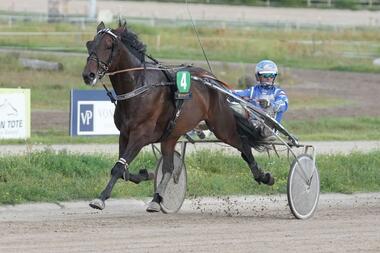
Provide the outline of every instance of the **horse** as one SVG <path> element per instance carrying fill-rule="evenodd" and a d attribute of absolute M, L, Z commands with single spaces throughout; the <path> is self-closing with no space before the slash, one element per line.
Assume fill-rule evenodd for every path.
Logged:
<path fill-rule="evenodd" d="M 129 172 L 128 167 L 143 147 L 153 143 L 160 143 L 163 160 L 163 176 L 154 193 L 153 198 L 146 210 L 150 212 L 159 212 L 163 193 L 172 175 L 175 146 L 179 138 L 196 127 L 199 122 L 204 121 L 217 138 L 239 150 L 243 159 L 247 162 L 255 180 L 259 183 L 273 185 L 274 179 L 270 173 L 264 173 L 256 162 L 252 153 L 250 143 L 244 135 L 240 133 L 236 117 L 227 100 L 227 96 L 216 90 L 206 86 L 199 81 L 191 79 L 190 98 L 182 101 L 182 105 L 178 106 L 178 102 L 175 98 L 176 88 L 173 84 L 174 73 L 179 70 L 184 70 L 190 72 L 191 76 L 216 78 L 213 74 L 204 69 L 190 65 L 181 65 L 174 67 L 165 66 L 146 53 L 146 46 L 132 30 L 127 27 L 126 22 L 119 21 L 119 26 L 114 29 L 106 28 L 103 22 L 98 25 L 96 34 L 93 40 L 87 42 L 88 58 L 82 74 L 85 84 L 93 86 L 106 75 L 109 76 L 117 101 L 114 116 L 114 123 L 120 132 L 119 139 L 119 159 L 112 168 L 109 181 L 99 197 L 90 202 L 90 206 L 101 210 L 105 208 L 105 202 L 111 195 L 112 190 L 118 179 L 137 183 L 152 177 L 144 173 L 136 175 Z"/>

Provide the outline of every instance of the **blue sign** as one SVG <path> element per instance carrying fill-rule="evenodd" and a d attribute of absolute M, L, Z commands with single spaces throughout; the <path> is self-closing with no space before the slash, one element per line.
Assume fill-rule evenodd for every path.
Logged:
<path fill-rule="evenodd" d="M 72 89 L 71 92 L 70 121 L 70 136 L 83 135 L 89 136 L 92 135 L 118 135 L 119 131 L 115 126 L 113 117 L 115 108 L 114 104 L 110 102 L 105 90 L 78 90 Z"/>

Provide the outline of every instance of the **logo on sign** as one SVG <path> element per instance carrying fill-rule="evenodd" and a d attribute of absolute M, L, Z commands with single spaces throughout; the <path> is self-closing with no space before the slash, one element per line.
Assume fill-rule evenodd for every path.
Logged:
<path fill-rule="evenodd" d="M 0 103 L 0 116 L 4 116 L 2 117 L 9 116 L 17 116 L 18 112 L 18 110 L 6 99 L 5 98 L 4 102 Z"/>
<path fill-rule="evenodd" d="M 79 131 L 93 131 L 94 129 L 93 117 L 94 115 L 94 105 L 92 104 L 81 104 L 79 110 L 80 113 L 79 118 L 80 123 L 79 124 Z"/>

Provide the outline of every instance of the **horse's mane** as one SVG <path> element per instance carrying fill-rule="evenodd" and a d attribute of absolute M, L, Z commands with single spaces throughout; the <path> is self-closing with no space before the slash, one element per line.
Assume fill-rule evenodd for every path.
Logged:
<path fill-rule="evenodd" d="M 122 33 L 121 34 L 121 40 L 125 46 L 129 49 L 131 53 L 135 56 L 142 62 L 144 61 L 144 56 L 146 52 L 146 45 L 142 42 L 139 40 L 138 35 L 129 29 L 123 29 Z"/>

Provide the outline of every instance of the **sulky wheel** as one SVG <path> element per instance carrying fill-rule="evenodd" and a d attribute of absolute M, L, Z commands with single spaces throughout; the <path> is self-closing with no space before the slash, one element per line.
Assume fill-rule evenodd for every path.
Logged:
<path fill-rule="evenodd" d="M 165 192 L 161 194 L 162 200 L 160 204 L 162 212 L 167 213 L 176 213 L 181 207 L 184 201 L 186 193 L 187 187 L 187 174 L 185 165 L 178 152 L 174 152 L 174 160 L 173 158 L 174 167 L 173 174 L 170 179 L 167 185 Z M 163 175 L 162 170 L 163 161 L 162 156 L 158 161 L 156 169 L 154 185 L 156 190 L 161 180 Z M 178 176 L 177 184 L 174 180 L 174 177 L 177 171 L 177 178 Z"/>
<path fill-rule="evenodd" d="M 312 216 L 316 209 L 318 203 L 320 190 L 320 183 L 318 171 L 314 161 L 312 157 L 306 154 L 302 154 L 297 157 L 292 163 L 288 177 L 287 193 L 288 201 L 291 211 L 296 218 L 301 219 L 306 219 Z"/>

